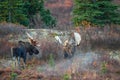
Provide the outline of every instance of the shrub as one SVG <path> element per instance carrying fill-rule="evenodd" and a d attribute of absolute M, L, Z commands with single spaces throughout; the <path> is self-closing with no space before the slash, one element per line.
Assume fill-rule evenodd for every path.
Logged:
<path fill-rule="evenodd" d="M 108 64 L 105 62 L 104 61 L 101 65 L 101 73 L 103 74 L 107 73 L 107 70 L 108 72 L 106 65 Z"/>
<path fill-rule="evenodd" d="M 53 57 L 53 54 L 50 54 L 49 60 L 49 64 L 52 68 L 53 66 L 54 68 L 55 64 Z"/>
<path fill-rule="evenodd" d="M 23 30 L 24 28 L 25 30 L 25 27 L 17 24 L 8 23 L 4 22 L 5 23 L 1 23 L 0 26 L 0 36 L 3 36 L 4 34 L 4 36 L 12 34 L 13 35 L 20 34 Z"/>
<path fill-rule="evenodd" d="M 60 57 L 62 49 L 59 45 L 52 41 L 45 40 L 40 42 L 42 43 L 41 46 L 42 59 L 47 60 L 49 59 L 50 55 L 52 55 L 53 59 L 56 59 Z"/>
<path fill-rule="evenodd" d="M 63 79 L 64 80 L 70 80 L 70 75 L 68 74 L 64 74 Z"/>
<path fill-rule="evenodd" d="M 6 57 L 10 57 L 11 55 L 11 48 L 12 44 L 5 39 L 1 39 L 0 42 L 0 57 L 3 57 L 1 58 Z"/>
<path fill-rule="evenodd" d="M 23 31 L 24 27 L 20 25 L 13 24 L 4 22 L 5 23 L 1 23 L 0 26 L 0 57 L 4 57 L 11 56 L 11 48 L 13 45 L 12 41 L 11 43 L 10 40 L 15 38 L 16 35 L 23 33 Z"/>

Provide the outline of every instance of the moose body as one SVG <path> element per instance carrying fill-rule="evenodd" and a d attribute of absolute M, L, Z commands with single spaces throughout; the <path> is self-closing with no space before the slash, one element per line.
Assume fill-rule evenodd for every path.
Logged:
<path fill-rule="evenodd" d="M 76 47 L 80 45 L 81 39 L 81 35 L 77 32 L 73 32 L 71 33 L 69 38 L 64 41 L 66 42 L 62 42 L 59 36 L 55 36 L 55 38 L 59 44 L 60 43 L 63 47 L 63 50 L 64 58 L 72 57 L 74 54 L 76 50 Z"/>
<path fill-rule="evenodd" d="M 26 51 L 24 47 L 14 47 L 13 50 L 13 58 L 18 60 L 18 64 L 20 64 L 20 59 L 21 57 L 26 65 L 26 58 L 27 56 Z"/>
<path fill-rule="evenodd" d="M 73 56 L 76 50 L 75 41 L 74 39 L 69 39 L 71 40 L 66 40 L 64 43 L 63 49 L 64 53 L 64 58 L 71 57 Z"/>
<path fill-rule="evenodd" d="M 39 54 L 39 50 L 33 45 L 28 42 L 19 41 L 18 44 L 18 46 L 13 48 L 12 49 L 13 54 L 12 52 L 13 56 L 12 54 L 13 58 L 14 58 L 18 60 L 18 65 L 20 65 L 20 58 L 22 58 L 24 62 L 25 65 L 26 63 L 27 53 L 29 53 L 29 55 L 38 54 Z"/>

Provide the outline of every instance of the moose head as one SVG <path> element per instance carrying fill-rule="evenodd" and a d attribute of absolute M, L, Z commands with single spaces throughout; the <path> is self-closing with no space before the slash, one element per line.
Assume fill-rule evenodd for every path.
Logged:
<path fill-rule="evenodd" d="M 64 55 L 64 59 L 65 58 L 71 55 L 72 56 L 75 52 L 76 51 L 76 47 L 80 45 L 81 39 L 81 35 L 77 32 L 72 32 L 69 39 L 68 39 L 64 42 L 62 42 L 59 36 L 55 36 L 55 38 L 58 42 L 60 44 L 63 46 Z"/>

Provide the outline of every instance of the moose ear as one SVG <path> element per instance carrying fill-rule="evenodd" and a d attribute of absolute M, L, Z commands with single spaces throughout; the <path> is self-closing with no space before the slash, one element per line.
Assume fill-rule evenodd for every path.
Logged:
<path fill-rule="evenodd" d="M 80 45 L 81 40 L 81 36 L 78 32 L 74 32 L 74 34 L 76 46 Z"/>

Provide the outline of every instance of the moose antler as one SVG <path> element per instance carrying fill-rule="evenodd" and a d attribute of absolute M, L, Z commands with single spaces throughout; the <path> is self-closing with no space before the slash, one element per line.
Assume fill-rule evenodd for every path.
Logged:
<path fill-rule="evenodd" d="M 55 38 L 60 44 L 64 44 L 63 43 L 61 40 L 59 36 L 55 36 Z"/>
<path fill-rule="evenodd" d="M 81 41 L 81 36 L 78 32 L 74 32 L 74 35 L 76 46 L 79 46 Z"/>
<path fill-rule="evenodd" d="M 31 39 L 33 39 L 33 37 L 27 32 L 26 31 L 27 36 Z"/>
<path fill-rule="evenodd" d="M 75 46 L 79 46 L 81 41 L 81 35 L 77 32 L 73 32 L 75 33 L 72 33 L 75 39 Z M 65 45 L 67 40 L 67 43 L 69 43 L 69 39 L 68 39 L 64 42 L 63 43 L 59 36 L 55 36 L 55 39 L 61 44 Z M 71 35 L 70 37 L 72 37 Z"/>
<path fill-rule="evenodd" d="M 39 43 L 27 32 L 25 33 L 27 34 L 29 41 L 30 39 L 30 43 L 35 46 L 41 46 L 37 44 Z"/>

